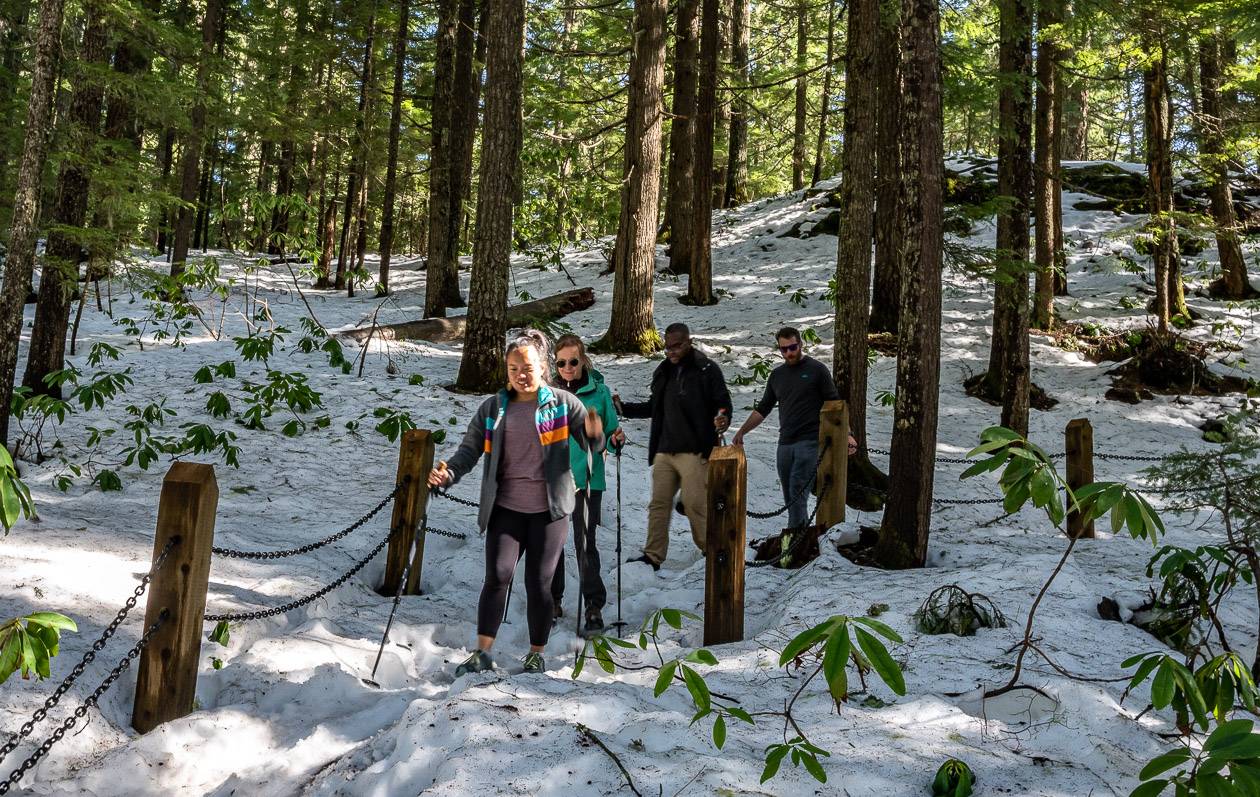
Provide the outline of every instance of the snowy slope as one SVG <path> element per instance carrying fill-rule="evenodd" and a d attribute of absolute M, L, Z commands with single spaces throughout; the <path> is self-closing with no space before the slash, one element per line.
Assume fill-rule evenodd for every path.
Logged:
<path fill-rule="evenodd" d="M 1005 682 L 1027 609 L 1065 543 L 1032 511 L 997 521 L 998 506 L 950 506 L 938 510 L 926 571 L 888 572 L 859 568 L 830 549 L 803 571 L 758 570 L 747 573 L 746 642 L 717 648 L 709 684 L 753 711 L 779 709 L 800 685 L 799 675 L 776 668 L 777 653 L 793 633 L 834 613 L 861 614 L 875 601 L 890 606 L 883 618 L 908 640 L 893 653 L 906 666 L 907 697 L 873 686 L 884 707 L 855 700 L 837 713 L 824 688 L 812 684 L 796 707 L 800 723 L 828 751 L 826 787 L 787 763 L 774 780 L 758 786 L 764 747 L 784 739 L 773 719 L 731 729 L 725 750 L 715 749 L 681 689 L 653 698 L 654 670 L 571 677 L 575 585 L 570 565 L 565 618 L 549 643 L 547 675 L 452 679 L 454 665 L 469 652 L 483 563 L 472 510 L 439 500 L 429 510 L 432 525 L 470 533 L 468 541 L 429 537 L 422 595 L 403 599 L 377 678 L 381 691 L 364 685 L 390 605 L 371 590 L 383 573 L 383 556 L 326 599 L 277 619 L 235 626 L 227 649 L 207 644 L 197 690 L 200 710 L 140 738 L 129 729 L 134 672 L 123 677 L 85 727 L 60 742 L 22 784 L 34 794 L 612 794 L 626 785 L 607 754 L 582 739 L 576 724 L 586 724 L 618 755 L 643 793 L 919 795 L 946 756 L 963 757 L 977 772 L 981 794 L 1128 794 L 1143 763 L 1159 751 L 1167 718 L 1145 714 L 1142 693 L 1119 705 L 1122 685 L 1070 681 L 1033 660 L 1027 678 L 1058 698 L 1057 707 L 1016 695 L 979 709 L 975 690 Z M 448 429 L 447 454 L 479 399 L 448 392 L 458 364 L 458 345 L 373 342 L 362 379 L 331 369 L 317 355 L 279 354 L 272 366 L 305 373 L 323 397 L 331 425 L 294 438 L 240 429 L 241 468 L 215 465 L 221 493 L 215 543 L 236 548 L 287 548 L 317 539 L 350 523 L 379 500 L 393 479 L 397 448 L 371 429 L 375 407 L 405 408 L 421 426 Z M 52 485 L 56 462 L 26 469 L 41 516 L 1 541 L 0 617 L 57 607 L 80 622 L 53 665 L 59 679 L 106 624 L 148 566 L 163 462 L 146 472 L 124 468 L 124 492 L 103 493 L 80 482 L 63 494 Z M 814 204 L 798 193 L 715 214 L 715 287 L 726 294 L 715 308 L 688 308 L 676 302 L 686 284 L 662 278 L 655 293 L 658 324 L 682 320 L 730 378 L 748 373 L 754 355 L 771 356 L 772 332 L 784 323 L 815 330 L 824 342 L 812 354 L 830 362 L 831 309 L 820 297 L 834 268 L 835 237 L 781 238 Z M 1098 449 L 1150 454 L 1204 446 L 1196 425 L 1238 405 L 1237 398 L 1160 399 L 1134 406 L 1105 401 L 1106 369 L 1033 337 L 1034 380 L 1062 402 L 1051 412 L 1033 414 L 1032 437 L 1050 450 L 1062 450 L 1062 427 L 1072 417 L 1090 417 Z M 1081 543 L 1038 615 L 1044 646 L 1070 671 L 1107 679 L 1121 676 L 1120 660 L 1159 645 L 1135 627 L 1099 620 L 1094 607 L 1100 596 L 1140 590 L 1150 545 L 1102 533 Z M 95 340 L 122 346 L 135 381 L 122 403 L 165 400 L 177 419 L 232 428 L 204 412 L 211 385 L 195 385 L 192 374 L 203 365 L 236 358 L 241 377 L 263 374 L 238 358 L 229 336 L 244 334 L 243 320 L 229 312 L 223 341 L 196 327 L 186 349 L 146 345 L 143 352 L 89 304 L 76 363 Z M 944 290 L 940 439 L 942 456 L 961 456 L 1000 412 L 963 395 L 961 381 L 987 362 L 990 286 L 951 272 Z M 1133 254 L 1124 237 L 1143 217 L 1066 211 L 1071 297 L 1059 300 L 1064 315 L 1137 327 L 1146 320 L 1118 303 L 1143 285 L 1116 258 Z M 384 514 L 342 542 L 301 558 L 264 562 L 218 559 L 212 565 L 209 611 L 268 608 L 332 581 L 386 533 Z M 658 574 L 638 564 L 623 569 L 623 614 L 633 624 L 660 606 L 703 611 L 703 563 L 678 517 L 669 559 Z M 909 616 L 932 588 L 953 582 L 990 595 L 1013 626 L 966 639 L 914 633 Z M 624 553 L 634 555 L 645 536 L 647 421 L 631 421 L 622 475 Z M 595 286 L 596 306 L 565 320 L 589 340 L 606 327 L 612 288 L 599 249 L 568 252 L 564 263 L 579 285 Z M 51 717 L 0 768 L 4 776 L 83 699 L 141 631 L 139 611 Z M 776 416 L 748 439 L 750 508 L 770 510 L 781 503 L 773 466 Z M 278 323 L 296 331 L 306 309 L 283 266 L 252 275 Z M 379 301 L 305 289 L 314 312 L 329 328 L 368 323 Z M 56 684 L 12 680 L 0 688 L 0 733 L 14 732 Z M 396 294 L 378 310 L 383 324 L 421 315 L 424 275 L 405 259 L 394 270 Z M 597 357 L 608 383 L 627 397 L 643 398 L 655 359 Z M 1257 329 L 1248 310 L 1190 298 L 1207 318 L 1237 322 L 1243 357 L 1260 358 Z M 513 286 L 536 297 L 571 287 L 564 276 L 517 258 Z M 523 590 L 519 589 L 495 655 L 508 668 L 526 649 Z M 942 465 L 935 482 L 940 497 L 996 497 L 991 480 L 956 481 L 962 466 Z M 609 492 L 600 537 L 606 580 L 613 595 L 615 506 Z M 1167 517 L 1170 541 L 1193 544 L 1216 531 L 1198 519 Z M 117 410 L 73 416 L 59 433 L 72 448 Z M 667 634 L 666 657 L 700 646 L 701 629 L 694 622 Z M 892 408 L 869 407 L 871 446 L 887 448 Z M 1255 607 L 1241 600 L 1226 613 L 1236 636 L 1256 627 Z M 882 356 L 871 371 L 871 393 L 893 389 L 895 361 Z M 738 424 L 762 387 L 732 387 Z M 1100 462 L 1099 478 L 1132 478 L 1136 465 Z M 143 312 L 116 283 L 116 316 Z M 773 521 L 749 520 L 749 538 L 774 532 Z M 992 245 L 992 225 L 982 225 L 969 242 Z M 878 519 L 851 512 L 846 530 Z M 241 262 L 228 257 L 224 275 L 241 276 Z M 242 306 L 244 283 L 236 282 L 230 306 Z M 453 492 L 475 498 L 475 477 Z M 788 300 L 797 288 L 807 289 L 803 307 Z"/>

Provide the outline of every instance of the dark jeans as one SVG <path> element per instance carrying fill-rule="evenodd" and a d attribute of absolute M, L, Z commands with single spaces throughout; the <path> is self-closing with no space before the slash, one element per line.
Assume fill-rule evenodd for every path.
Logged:
<path fill-rule="evenodd" d="M 486 535 L 486 574 L 478 605 L 478 635 L 496 637 L 503 617 L 507 594 L 518 562 L 523 552 L 525 559 L 525 584 L 527 596 L 527 615 L 531 645 L 546 645 L 551 628 L 554 606 L 550 590 L 557 563 L 561 557 L 568 528 L 568 517 L 552 521 L 548 513 L 521 513 L 495 505 L 492 512 Z"/>
<path fill-rule="evenodd" d="M 587 609 L 601 609 L 607 603 L 607 592 L 601 576 L 601 564 L 596 539 L 596 530 L 601 521 L 601 511 L 602 491 L 591 490 L 588 501 L 586 490 L 580 490 L 577 494 L 572 516 L 575 554 L 579 535 L 584 543 L 585 568 L 579 568 L 582 595 Z M 565 586 L 565 557 L 561 555 L 552 584 L 551 592 L 555 605 L 561 604 Z"/>
<path fill-rule="evenodd" d="M 808 505 L 809 491 L 806 486 L 816 473 L 819 446 L 817 440 L 806 440 L 795 443 L 778 445 L 776 458 L 778 473 L 782 488 L 785 504 L 792 501 L 788 507 L 788 527 L 795 528 L 803 526 L 808 521 Z M 795 502 L 791 500 L 800 493 L 800 497 Z"/>

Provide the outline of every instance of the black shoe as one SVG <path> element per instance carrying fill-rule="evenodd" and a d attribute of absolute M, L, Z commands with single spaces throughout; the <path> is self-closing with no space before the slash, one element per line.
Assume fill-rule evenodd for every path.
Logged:
<path fill-rule="evenodd" d="M 545 672 L 545 663 L 544 659 L 540 653 L 531 651 L 523 658 L 523 672 L 528 673 L 541 673 Z"/>
<path fill-rule="evenodd" d="M 678 500 L 675 505 L 675 509 L 677 514 L 685 516 L 686 514 L 684 505 L 682 501 Z"/>
<path fill-rule="evenodd" d="M 494 665 L 490 656 L 485 651 L 477 650 L 472 654 L 462 663 L 455 669 L 455 677 L 460 677 L 466 674 L 481 672 L 492 669 Z"/>
<path fill-rule="evenodd" d="M 553 614 L 552 625 L 554 626 L 558 625 L 560 619 L 564 617 L 564 613 L 560 599 L 554 599 Z"/>
<path fill-rule="evenodd" d="M 589 637 L 596 635 L 604 630 L 605 626 L 600 610 L 597 608 L 592 607 L 587 609 L 585 618 L 584 635 Z"/>
<path fill-rule="evenodd" d="M 627 560 L 627 563 L 638 563 L 640 562 L 649 564 L 653 569 L 655 571 L 659 571 L 661 566 L 661 565 L 653 561 L 645 554 L 638 557 L 632 558 Z"/>

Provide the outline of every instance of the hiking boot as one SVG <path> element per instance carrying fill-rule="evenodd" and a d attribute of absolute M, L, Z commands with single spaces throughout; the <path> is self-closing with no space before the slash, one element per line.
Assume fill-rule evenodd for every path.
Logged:
<path fill-rule="evenodd" d="M 586 611 L 585 618 L 584 635 L 589 637 L 596 635 L 604 630 L 605 626 L 600 610 L 598 608 L 590 607 Z"/>
<path fill-rule="evenodd" d="M 482 672 L 493 668 L 494 662 L 486 652 L 481 650 L 477 650 L 455 669 L 455 675 L 457 678 L 466 674 Z"/>
<path fill-rule="evenodd" d="M 527 673 L 543 673 L 545 670 L 545 663 L 541 653 L 532 651 L 523 658 L 523 671 Z"/>
<path fill-rule="evenodd" d="M 638 563 L 640 562 L 648 564 L 652 567 L 655 572 L 660 570 L 661 565 L 652 561 L 646 554 L 637 557 L 635 557 L 627 560 L 627 564 L 632 563 Z"/>
<path fill-rule="evenodd" d="M 686 517 L 686 512 L 685 507 L 682 500 L 678 500 L 675 504 L 675 511 L 680 515 Z"/>

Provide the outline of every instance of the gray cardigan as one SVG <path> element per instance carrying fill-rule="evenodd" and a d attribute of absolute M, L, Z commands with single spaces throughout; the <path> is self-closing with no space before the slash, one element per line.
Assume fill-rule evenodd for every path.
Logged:
<path fill-rule="evenodd" d="M 576 489 L 570 465 L 570 438 L 588 453 L 603 451 L 604 437 L 588 438 L 585 429 L 586 410 L 580 399 L 566 391 L 544 385 L 539 391 L 535 422 L 543 449 L 544 476 L 547 483 L 549 511 L 553 521 L 571 514 L 574 509 Z M 497 494 L 497 477 L 506 427 L 503 421 L 510 396 L 505 389 L 487 398 L 477 410 L 456 452 L 447 462 L 454 484 L 470 471 L 483 454 L 487 454 L 483 465 L 478 523 L 482 532 L 486 532 Z"/>

